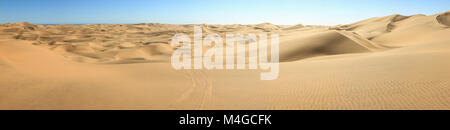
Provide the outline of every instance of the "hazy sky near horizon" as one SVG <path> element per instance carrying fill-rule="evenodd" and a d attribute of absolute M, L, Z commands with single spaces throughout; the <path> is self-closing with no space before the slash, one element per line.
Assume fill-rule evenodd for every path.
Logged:
<path fill-rule="evenodd" d="M 0 23 L 11 23 L 25 21 L 37 24 L 97 24 L 101 23 L 110 24 L 147 23 L 186 24 L 254 24 L 266 22 L 283 25 L 292 24 L 325 25 L 346 24 L 369 18 L 397 14 L 407 15 L 418 14 L 424 14 L 428 15 L 445 12 L 450 10 L 450 0 L 0 0 Z"/>

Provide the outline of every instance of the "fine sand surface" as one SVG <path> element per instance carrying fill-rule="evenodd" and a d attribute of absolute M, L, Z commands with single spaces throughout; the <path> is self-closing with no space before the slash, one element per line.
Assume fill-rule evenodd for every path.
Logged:
<path fill-rule="evenodd" d="M 225 34 L 274 33 L 280 34 L 280 70 L 278 79 L 270 81 L 260 80 L 260 71 L 254 70 L 174 70 L 170 63 L 171 55 L 176 48 L 168 44 L 176 33 L 186 33 L 193 37 L 194 25 L 139 24 L 107 25 L 36 25 L 28 23 L 12 23 L 0 25 L 0 109 L 222 109 L 378 109 L 450 109 L 450 12 L 430 16 L 420 15 L 407 16 L 397 15 L 373 18 L 347 25 L 329 26 L 307 26 L 301 25 L 279 26 L 268 23 L 252 25 L 203 25 L 203 35 L 215 33 L 225 37 Z"/>

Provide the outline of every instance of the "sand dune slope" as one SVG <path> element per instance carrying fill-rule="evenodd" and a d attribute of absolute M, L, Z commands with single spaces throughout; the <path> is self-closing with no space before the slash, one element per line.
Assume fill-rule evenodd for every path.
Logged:
<path fill-rule="evenodd" d="M 358 43 L 335 31 L 327 31 L 325 32 L 316 33 L 308 35 L 293 35 L 289 37 L 284 37 L 280 42 L 280 61 L 292 61 L 307 58 L 319 56 L 330 55 L 344 54 L 353 53 L 370 52 L 369 48 L 366 48 Z"/>
<path fill-rule="evenodd" d="M 441 14 L 436 17 L 436 18 L 438 21 L 440 23 L 448 27 L 450 26 L 450 12 L 446 12 L 446 13 Z"/>
<path fill-rule="evenodd" d="M 421 15 L 406 16 L 398 15 L 394 15 L 366 20 L 352 24 L 334 27 L 330 28 L 336 30 L 341 30 L 350 31 L 355 33 L 369 40 L 386 46 L 397 47 L 407 46 L 418 43 L 422 43 L 442 41 L 448 40 L 450 39 L 447 35 L 449 31 L 445 25 L 446 13 L 434 15 L 429 16 Z"/>

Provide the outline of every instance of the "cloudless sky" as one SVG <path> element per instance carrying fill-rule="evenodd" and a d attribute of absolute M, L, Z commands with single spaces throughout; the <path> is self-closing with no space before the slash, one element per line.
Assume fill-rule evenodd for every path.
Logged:
<path fill-rule="evenodd" d="M 92 24 L 101 23 L 108 24 L 143 23 L 191 24 L 254 24 L 266 22 L 277 24 L 292 24 L 325 25 L 346 24 L 372 17 L 384 16 L 394 14 L 410 15 L 417 14 L 424 14 L 428 15 L 445 12 L 450 10 L 450 0 L 0 0 L 0 23 L 9 23 L 26 21 L 37 24 Z"/>

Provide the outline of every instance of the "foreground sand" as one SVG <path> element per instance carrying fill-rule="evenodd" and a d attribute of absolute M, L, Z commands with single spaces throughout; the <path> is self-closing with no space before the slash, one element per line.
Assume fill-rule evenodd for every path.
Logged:
<path fill-rule="evenodd" d="M 222 35 L 226 33 L 259 33 L 263 32 L 280 34 L 280 77 L 275 81 L 260 81 L 259 76 L 260 72 L 248 70 L 173 70 L 168 60 L 175 48 L 167 44 L 175 33 L 192 33 L 194 25 L 138 24 L 132 25 L 35 25 L 27 23 L 0 24 L 0 109 L 450 109 L 450 16 L 450 12 L 429 16 L 420 15 L 408 16 L 394 15 L 370 19 L 348 25 L 332 26 L 278 26 L 270 24 L 246 25 L 202 25 L 204 33 L 218 33 Z"/>

